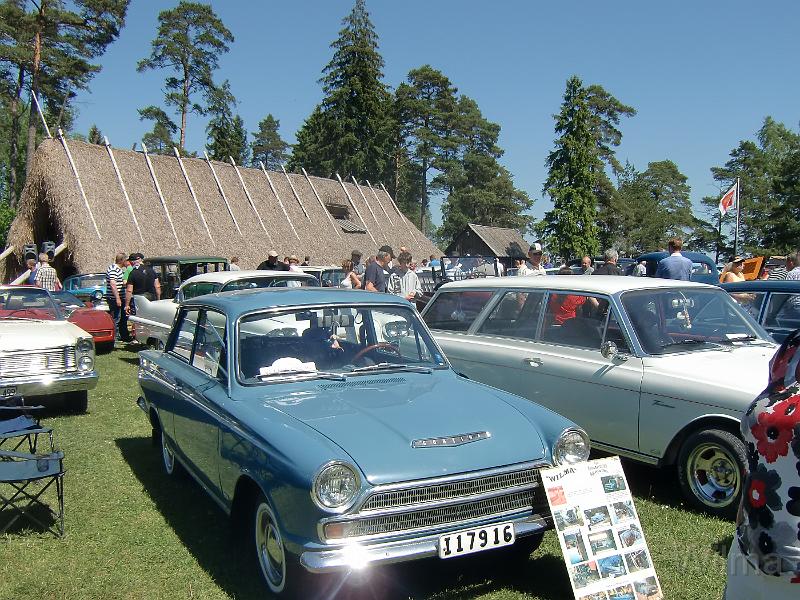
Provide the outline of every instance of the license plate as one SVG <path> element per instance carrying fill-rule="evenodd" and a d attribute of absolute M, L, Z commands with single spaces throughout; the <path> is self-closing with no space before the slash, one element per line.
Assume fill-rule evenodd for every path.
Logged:
<path fill-rule="evenodd" d="M 514 527 L 512 523 L 503 523 L 495 525 L 468 530 L 440 536 L 438 549 L 440 558 L 445 559 L 513 544 L 515 540 Z"/>
<path fill-rule="evenodd" d="M 0 395 L 5 396 L 12 396 L 16 394 L 17 389 L 14 385 L 10 387 L 5 387 L 1 389 L 0 390 Z"/>

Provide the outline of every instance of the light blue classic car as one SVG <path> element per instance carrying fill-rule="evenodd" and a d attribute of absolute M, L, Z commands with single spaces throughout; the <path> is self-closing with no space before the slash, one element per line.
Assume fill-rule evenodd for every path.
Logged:
<path fill-rule="evenodd" d="M 395 296 L 342 289 L 290 288 L 279 290 L 242 290 L 201 296 L 182 302 L 164 351 L 141 351 L 139 379 L 143 394 L 138 402 L 150 420 L 168 475 L 185 468 L 227 513 L 238 517 L 267 586 L 275 594 L 292 594 L 307 574 L 348 571 L 373 565 L 437 556 L 444 559 L 509 545 L 507 552 L 531 553 L 552 521 L 538 471 L 542 468 L 586 460 L 590 449 L 587 435 L 571 421 L 517 396 L 468 380 L 454 372 L 411 304 Z"/>

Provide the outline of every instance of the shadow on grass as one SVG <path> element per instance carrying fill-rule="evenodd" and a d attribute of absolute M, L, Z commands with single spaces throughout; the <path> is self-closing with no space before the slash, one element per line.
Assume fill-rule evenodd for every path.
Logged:
<path fill-rule="evenodd" d="M 138 355 L 132 357 L 126 356 L 122 356 L 116 357 L 119 361 L 139 366 L 140 361 Z"/>
<path fill-rule="evenodd" d="M 365 572 L 319 578 L 313 591 L 309 589 L 305 595 L 307 599 L 376 600 L 401 598 L 451 600 L 473 597 L 501 589 L 510 589 L 549 600 L 558 600 L 571 596 L 570 585 L 561 559 L 550 555 L 536 556 L 526 561 L 503 551 L 493 551 L 481 556 L 475 555 L 453 560 L 430 559 L 372 569 Z M 200 565 L 229 596 L 242 600 L 262 598 L 267 595 L 256 568 L 244 550 L 242 541 L 237 539 L 226 515 L 189 476 L 171 478 L 163 473 L 159 452 L 148 438 L 117 438 L 116 443 L 126 461 L 159 511 Z"/>

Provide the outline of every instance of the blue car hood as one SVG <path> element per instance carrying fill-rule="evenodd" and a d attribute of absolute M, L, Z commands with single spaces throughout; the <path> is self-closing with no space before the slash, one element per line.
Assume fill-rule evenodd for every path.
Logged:
<path fill-rule="evenodd" d="M 503 394 L 461 379 L 449 373 L 434 372 L 433 374 L 407 373 L 351 377 L 345 383 L 320 381 L 314 389 L 267 399 L 275 408 L 299 420 L 328 438 L 348 453 L 362 470 L 368 481 L 374 485 L 447 475 L 543 459 L 545 450 L 539 430 L 513 406 L 501 398 Z M 489 438 L 456 446 L 412 448 L 413 440 L 445 437 L 485 431 L 491 434 Z"/>

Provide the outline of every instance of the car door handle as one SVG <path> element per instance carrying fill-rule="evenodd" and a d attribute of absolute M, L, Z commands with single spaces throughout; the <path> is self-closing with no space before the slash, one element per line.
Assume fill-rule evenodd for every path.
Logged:
<path fill-rule="evenodd" d="M 523 359 L 523 363 L 531 367 L 538 367 L 542 365 L 543 363 L 541 358 L 536 357 L 530 358 L 532 357 L 528 357 Z"/>

